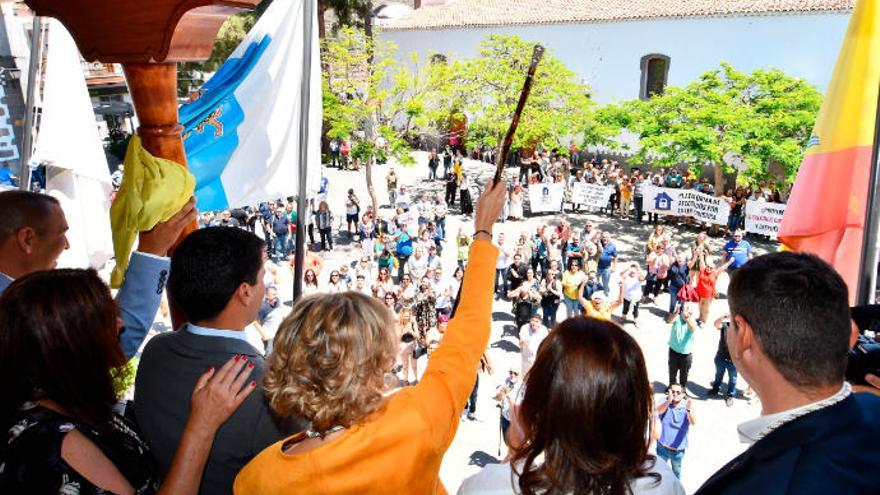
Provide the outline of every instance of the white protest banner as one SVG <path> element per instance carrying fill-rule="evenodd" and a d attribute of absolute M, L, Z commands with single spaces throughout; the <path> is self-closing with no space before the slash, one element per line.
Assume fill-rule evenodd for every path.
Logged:
<path fill-rule="evenodd" d="M 572 204 L 582 205 L 601 208 L 607 207 L 611 196 L 615 193 L 615 189 L 611 187 L 582 182 L 575 182 L 572 187 L 571 198 Z"/>
<path fill-rule="evenodd" d="M 750 233 L 755 233 L 770 236 L 772 239 L 776 239 L 779 227 L 785 212 L 786 204 L 770 203 L 763 201 L 756 201 L 748 200 L 746 204 L 745 213 L 745 230 Z"/>
<path fill-rule="evenodd" d="M 562 183 L 539 183 L 528 186 L 531 213 L 548 212 L 558 212 L 561 210 L 564 197 L 564 188 Z"/>
<path fill-rule="evenodd" d="M 677 189 L 657 187 L 652 185 L 645 185 L 644 190 L 644 209 L 649 212 L 674 216 L 690 216 L 702 222 L 722 225 L 726 225 L 728 219 L 730 208 L 723 198 L 701 193 L 690 189 Z"/>

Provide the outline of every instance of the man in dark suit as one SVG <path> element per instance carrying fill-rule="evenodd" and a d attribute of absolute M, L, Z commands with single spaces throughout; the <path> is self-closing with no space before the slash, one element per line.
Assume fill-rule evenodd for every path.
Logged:
<path fill-rule="evenodd" d="M 67 237 L 68 225 L 65 215 L 57 199 L 48 195 L 16 190 L 0 192 L 0 295 L 13 280 L 37 271 L 54 269 L 62 252 L 69 248 Z M 159 224 L 150 231 L 141 233 L 137 251 L 132 252 L 123 283 L 116 297 L 123 326 L 120 335 L 120 346 L 128 359 L 135 355 L 153 323 L 168 276 L 170 263 L 166 253 L 179 236 L 182 229 L 196 220 L 195 200 L 193 199 L 167 221 Z"/>
<path fill-rule="evenodd" d="M 731 323 L 726 340 L 732 360 L 760 398 L 763 406 L 762 416 L 738 426 L 740 439 L 752 446 L 710 478 L 697 493 L 702 494 L 856 494 L 877 493 L 880 488 L 880 471 L 876 468 L 880 453 L 880 397 L 865 393 L 853 394 L 851 386 L 844 381 L 848 350 L 855 342 L 857 331 L 851 323 L 847 287 L 831 266 L 813 255 L 786 252 L 766 255 L 751 260 L 733 274 L 728 291 Z"/>
<path fill-rule="evenodd" d="M 211 366 L 217 368 L 234 356 L 245 356 L 253 368 L 252 377 L 259 386 L 218 431 L 205 469 L 199 493 L 205 495 L 232 493 L 232 485 L 237 472 L 261 450 L 304 426 L 300 424 L 282 425 L 271 415 L 260 386 L 264 362 L 262 355 L 246 341 L 243 329 L 256 319 L 265 294 L 264 277 L 265 242 L 246 230 L 211 227 L 191 233 L 175 250 L 171 263 L 171 276 L 168 283 L 170 301 L 182 310 L 189 322 L 176 331 L 159 335 L 147 343 L 140 361 L 135 387 L 135 416 L 162 475 L 166 476 L 189 414 L 191 392 L 198 378 Z"/>

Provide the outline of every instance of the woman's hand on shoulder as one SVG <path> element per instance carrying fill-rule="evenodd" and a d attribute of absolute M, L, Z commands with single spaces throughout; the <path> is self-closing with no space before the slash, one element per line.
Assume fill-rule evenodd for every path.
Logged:
<path fill-rule="evenodd" d="M 256 381 L 246 383 L 255 365 L 244 356 L 238 355 L 228 360 L 218 371 L 211 368 L 200 377 L 193 391 L 192 395 L 189 421 L 196 425 L 201 425 L 215 432 L 229 418 L 247 397 L 256 387 Z"/>

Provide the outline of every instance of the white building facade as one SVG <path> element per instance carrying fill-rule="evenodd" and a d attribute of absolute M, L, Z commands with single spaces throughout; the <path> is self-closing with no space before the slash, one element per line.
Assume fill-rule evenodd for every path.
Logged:
<path fill-rule="evenodd" d="M 590 86 L 593 99 L 601 104 L 635 99 L 666 86 L 684 86 L 704 72 L 727 62 L 738 70 L 748 72 L 760 68 L 778 68 L 793 76 L 802 78 L 824 92 L 832 71 L 847 25 L 853 4 L 853 0 L 717 0 L 669 2 L 663 0 L 634 14 L 628 14 L 631 0 L 590 0 L 527 2 L 508 0 L 449 0 L 445 4 L 422 7 L 399 19 L 384 24 L 380 36 L 398 45 L 400 59 L 415 51 L 423 63 L 428 63 L 430 53 L 440 53 L 450 58 L 474 56 L 482 40 L 491 34 L 516 35 L 525 40 L 543 44 Z M 591 9 L 598 3 L 603 3 L 601 10 Z M 544 10 L 531 4 L 545 5 Z M 697 9 L 692 4 L 706 4 Z"/>

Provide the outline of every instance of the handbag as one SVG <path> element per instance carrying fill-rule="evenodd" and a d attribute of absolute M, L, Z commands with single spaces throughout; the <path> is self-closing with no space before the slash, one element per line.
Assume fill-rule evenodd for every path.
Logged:
<path fill-rule="evenodd" d="M 686 284 L 679 289 L 677 295 L 680 300 L 686 302 L 699 302 L 700 298 L 696 291 L 695 287 L 689 284 Z"/>

